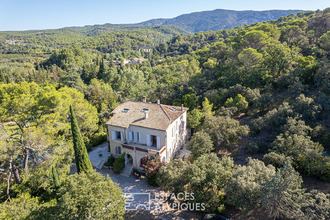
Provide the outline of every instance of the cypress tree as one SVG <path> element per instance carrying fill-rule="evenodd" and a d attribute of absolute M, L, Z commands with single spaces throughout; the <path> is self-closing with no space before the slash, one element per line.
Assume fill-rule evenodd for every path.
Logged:
<path fill-rule="evenodd" d="M 57 172 L 55 166 L 52 166 L 52 177 L 55 190 L 57 191 L 59 187 L 59 180 Z"/>
<path fill-rule="evenodd" d="M 73 145 L 75 154 L 75 158 L 77 170 L 78 174 L 79 173 L 83 171 L 86 172 L 91 169 L 92 169 L 92 166 L 83 140 L 81 135 L 75 115 L 71 105 L 70 104 L 71 122 L 71 127 L 73 139 Z"/>

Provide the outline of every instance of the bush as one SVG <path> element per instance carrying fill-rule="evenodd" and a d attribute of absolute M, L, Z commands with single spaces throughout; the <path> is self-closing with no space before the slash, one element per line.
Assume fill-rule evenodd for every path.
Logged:
<path fill-rule="evenodd" d="M 274 152 L 272 152 L 265 155 L 264 154 L 263 161 L 264 161 L 266 165 L 270 164 L 274 166 L 275 167 L 279 168 L 284 166 L 285 162 L 286 161 L 290 161 L 288 162 L 292 163 L 292 158 L 290 157 L 288 157 L 282 154 L 278 154 Z"/>
<path fill-rule="evenodd" d="M 259 141 L 258 140 L 257 144 L 259 148 L 259 152 L 262 153 L 264 153 L 268 151 L 269 147 L 270 146 L 265 143 L 266 142 Z"/>
<path fill-rule="evenodd" d="M 275 175 L 276 171 L 274 167 L 270 165 L 266 166 L 262 161 L 255 159 L 248 158 L 248 164 L 245 166 L 239 167 L 234 171 L 230 180 L 226 187 L 226 199 L 227 203 L 234 206 L 238 209 L 243 210 L 250 210 L 257 207 L 259 197 L 261 197 L 263 193 L 261 188 L 264 184 L 272 179 Z"/>
<path fill-rule="evenodd" d="M 226 98 L 234 97 L 240 94 L 245 97 L 247 102 L 251 102 L 260 97 L 260 93 L 259 89 L 251 89 L 247 87 L 243 86 L 239 84 L 235 84 L 237 85 L 231 87 L 227 90 L 226 95 L 225 93 Z"/>
<path fill-rule="evenodd" d="M 307 150 L 307 152 L 298 156 L 296 160 L 296 163 L 297 169 L 303 171 L 306 175 L 311 176 L 315 176 L 319 178 L 324 181 L 330 182 L 330 158 L 321 155 L 317 152 L 314 150 Z"/>
<path fill-rule="evenodd" d="M 306 154 L 307 150 L 314 150 L 319 154 L 321 155 L 323 150 L 323 146 L 316 142 L 313 142 L 309 136 L 304 136 L 295 134 L 288 136 L 282 135 L 277 136 L 273 143 L 272 142 L 273 148 L 273 150 L 278 153 L 281 153 L 288 156 L 292 156 L 295 160 L 296 159 L 298 155 L 305 154 Z"/>
<path fill-rule="evenodd" d="M 116 158 L 113 164 L 114 168 L 114 171 L 119 174 L 125 166 L 125 153 L 123 153 L 120 157 Z"/>
<path fill-rule="evenodd" d="M 289 117 L 293 117 L 295 114 L 292 108 L 288 103 L 284 102 L 277 110 L 276 108 L 268 112 L 262 117 L 256 119 L 252 121 L 252 127 L 254 131 L 254 132 L 258 132 L 261 130 L 266 129 L 276 134 L 280 134 L 283 130 L 283 126 L 286 124 L 288 116 Z"/>
<path fill-rule="evenodd" d="M 190 142 L 188 146 L 188 150 L 190 150 L 194 156 L 196 158 L 203 154 L 206 154 L 211 152 L 214 148 L 213 143 L 210 136 L 205 132 L 204 131 L 200 131 L 200 132 L 195 133 L 192 137 Z"/>
<path fill-rule="evenodd" d="M 322 135 L 320 143 L 326 148 L 330 148 L 330 132 L 328 132 L 330 131 L 326 132 Z"/>
<path fill-rule="evenodd" d="M 234 115 L 238 112 L 238 109 L 236 107 L 232 107 L 228 108 L 222 106 L 221 108 L 217 110 L 216 115 L 219 116 L 228 116 L 230 117 Z"/>
<path fill-rule="evenodd" d="M 146 174 L 147 180 L 149 185 L 154 186 L 158 186 L 157 181 L 156 183 L 157 174 L 159 170 L 165 163 L 162 161 L 161 160 L 159 156 L 154 156 L 146 155 L 145 159 L 141 166 Z"/>
<path fill-rule="evenodd" d="M 102 143 L 107 141 L 107 134 L 104 132 L 100 132 L 102 133 L 96 133 L 92 135 L 89 139 L 90 140 L 85 140 L 85 144 L 88 151 L 92 148 Z"/>
<path fill-rule="evenodd" d="M 305 95 L 301 94 L 295 100 L 294 105 L 293 103 L 294 111 L 302 115 L 303 119 L 306 120 L 315 120 L 317 116 L 321 113 L 322 108 L 320 104 L 315 103 L 314 99 L 309 97 L 305 97 Z"/>
<path fill-rule="evenodd" d="M 259 152 L 259 147 L 257 143 L 249 143 L 247 147 L 246 148 L 247 152 L 251 154 L 254 154 Z"/>
<path fill-rule="evenodd" d="M 225 105 L 226 108 L 230 108 L 235 107 L 240 111 L 244 110 L 248 108 L 248 103 L 245 98 L 246 97 L 244 97 L 240 94 L 239 94 L 233 99 L 232 97 L 227 99 L 227 100 L 224 105 Z"/>
<path fill-rule="evenodd" d="M 106 164 L 105 165 L 109 167 L 109 166 L 113 166 L 114 162 L 116 158 L 111 155 L 108 160 Z"/>
<path fill-rule="evenodd" d="M 249 131 L 250 131 L 248 126 L 246 125 L 240 125 L 239 121 L 236 120 L 229 117 L 218 116 L 215 116 L 211 117 L 207 117 L 204 123 L 203 130 L 210 135 L 214 145 L 230 146 L 236 144 L 243 137 L 247 135 L 248 135 Z"/>
<path fill-rule="evenodd" d="M 271 94 L 266 94 L 262 96 L 257 99 L 254 100 L 253 105 L 256 109 L 258 109 L 262 111 L 270 107 L 272 103 L 272 99 L 273 100 L 271 96 L 269 95 Z"/>

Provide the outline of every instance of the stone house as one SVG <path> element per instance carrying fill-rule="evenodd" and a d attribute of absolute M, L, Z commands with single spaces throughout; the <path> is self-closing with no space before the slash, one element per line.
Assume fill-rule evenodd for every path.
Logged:
<path fill-rule="evenodd" d="M 133 168 L 141 169 L 141 160 L 147 155 L 159 155 L 162 161 L 168 162 L 174 157 L 176 152 L 185 144 L 187 136 L 186 124 L 187 120 L 187 112 L 188 108 L 160 104 L 159 100 L 155 103 L 147 102 L 144 96 L 142 102 L 128 101 L 119 105 L 113 112 L 113 117 L 106 123 L 108 130 L 107 134 L 110 145 L 110 152 L 115 158 L 125 152 L 125 164 L 131 164 Z"/>

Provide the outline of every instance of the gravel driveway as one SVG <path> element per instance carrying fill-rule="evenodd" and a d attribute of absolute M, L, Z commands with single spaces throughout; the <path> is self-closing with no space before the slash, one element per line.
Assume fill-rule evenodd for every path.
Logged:
<path fill-rule="evenodd" d="M 165 192 L 159 188 L 161 187 L 156 187 L 150 186 L 147 182 L 145 178 L 138 179 L 132 176 L 128 177 L 116 174 L 112 169 L 103 168 L 101 169 L 97 169 L 98 172 L 105 176 L 108 175 L 114 181 L 112 182 L 118 183 L 124 194 L 133 200 L 131 206 L 128 206 L 125 208 L 130 209 L 141 208 L 153 210 L 157 209 L 158 202 L 165 202 L 162 200 L 154 199 L 157 194 L 163 193 Z"/>
<path fill-rule="evenodd" d="M 101 169 L 97 169 L 97 173 L 98 172 L 105 176 L 109 175 L 113 182 L 118 183 L 123 192 L 128 199 L 125 207 L 126 211 L 132 213 L 132 210 L 135 216 L 137 212 L 141 215 L 146 217 L 151 215 L 158 219 L 172 219 L 183 220 L 184 218 L 177 216 L 173 211 L 166 208 L 165 204 L 165 200 L 162 199 L 157 195 L 166 193 L 159 187 L 150 186 L 145 178 L 138 179 L 132 176 L 127 177 L 117 174 L 112 170 L 107 168 L 103 168 Z M 130 220 L 133 217 L 129 217 Z"/>

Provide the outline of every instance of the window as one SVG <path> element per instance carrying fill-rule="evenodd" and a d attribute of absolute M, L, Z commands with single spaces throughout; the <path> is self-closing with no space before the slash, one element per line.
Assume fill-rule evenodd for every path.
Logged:
<path fill-rule="evenodd" d="M 126 113 L 130 110 L 128 108 L 124 108 L 122 112 Z"/>
<path fill-rule="evenodd" d="M 122 139 L 121 136 L 121 132 L 120 131 L 116 131 L 116 138 L 117 140 L 121 140 Z"/>
<path fill-rule="evenodd" d="M 147 146 L 150 147 L 158 147 L 156 148 L 160 149 L 160 136 L 151 135 L 147 135 L 146 138 L 147 142 Z"/>
<path fill-rule="evenodd" d="M 153 135 L 151 135 L 151 145 L 152 147 L 156 147 L 157 145 L 157 137 Z"/>
<path fill-rule="evenodd" d="M 115 149 L 115 154 L 117 155 L 121 155 L 121 147 L 117 146 Z"/>
<path fill-rule="evenodd" d="M 144 108 L 143 108 L 142 112 L 148 112 L 149 110 L 150 109 Z"/>
<path fill-rule="evenodd" d="M 129 137 L 130 141 L 134 141 L 134 132 L 132 131 L 129 132 Z"/>
<path fill-rule="evenodd" d="M 177 110 L 173 107 L 169 108 L 174 111 L 175 111 Z"/>
<path fill-rule="evenodd" d="M 136 132 L 136 141 L 139 142 L 140 142 L 140 133 L 138 132 Z"/>
<path fill-rule="evenodd" d="M 112 140 L 122 140 L 122 135 L 120 131 L 111 131 L 111 134 Z"/>

